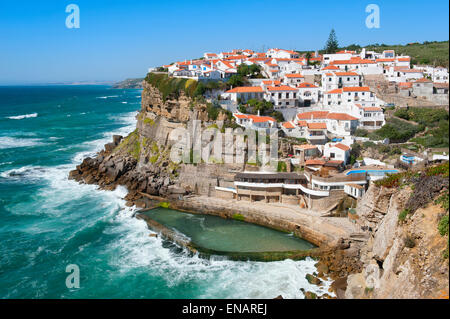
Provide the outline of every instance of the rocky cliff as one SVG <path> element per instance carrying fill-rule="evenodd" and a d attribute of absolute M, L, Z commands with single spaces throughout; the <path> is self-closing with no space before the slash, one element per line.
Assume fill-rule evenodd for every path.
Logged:
<path fill-rule="evenodd" d="M 160 90 L 143 81 L 142 103 L 141 110 L 137 116 L 137 122 L 136 129 L 126 137 L 114 136 L 113 141 L 105 145 L 105 149 L 100 152 L 95 158 L 87 158 L 74 170 L 70 172 L 69 178 L 89 184 L 96 184 L 105 189 L 113 189 L 119 185 L 126 186 L 129 192 L 126 198 L 130 204 L 142 205 L 140 192 L 158 196 L 175 196 L 193 191 L 203 194 L 207 193 L 217 185 L 217 177 L 229 174 L 227 165 L 201 164 L 175 164 L 170 158 L 171 149 L 175 142 L 169 138 L 171 132 L 178 128 L 186 128 L 192 120 L 201 120 L 204 126 L 228 120 L 226 112 L 219 111 L 215 119 L 209 118 L 208 106 L 205 102 L 192 99 L 181 92 L 179 97 L 169 96 L 164 100 Z"/>
<path fill-rule="evenodd" d="M 357 205 L 358 223 L 369 232 L 370 236 L 365 246 L 361 246 L 360 259 L 363 264 L 363 271 L 348 276 L 345 298 L 433 298 L 448 297 L 449 287 L 448 273 L 449 269 L 448 258 L 448 211 L 439 203 L 435 202 L 435 198 L 447 199 L 448 204 L 448 162 L 447 165 L 447 176 L 438 175 L 430 176 L 429 172 L 417 172 L 412 175 L 400 176 L 400 182 L 393 187 L 380 185 L 372 184 L 363 199 Z M 443 216 L 447 216 L 447 235 L 442 235 L 439 230 Z"/>

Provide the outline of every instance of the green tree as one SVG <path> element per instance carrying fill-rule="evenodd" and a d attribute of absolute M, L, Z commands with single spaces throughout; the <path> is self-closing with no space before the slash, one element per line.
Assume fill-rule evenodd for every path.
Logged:
<path fill-rule="evenodd" d="M 309 52 L 307 52 L 305 57 L 307 61 L 307 65 L 310 65 L 311 53 Z"/>
<path fill-rule="evenodd" d="M 324 49 L 326 53 L 331 54 L 337 52 L 339 45 L 337 39 L 336 34 L 334 29 L 332 29 L 329 36 Z"/>

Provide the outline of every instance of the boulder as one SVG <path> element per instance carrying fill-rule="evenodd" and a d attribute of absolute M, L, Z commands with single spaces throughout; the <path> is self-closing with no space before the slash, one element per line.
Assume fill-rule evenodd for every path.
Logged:
<path fill-rule="evenodd" d="M 305 277 L 310 284 L 319 285 L 323 282 L 320 279 L 313 275 L 309 274 L 308 273 Z"/>

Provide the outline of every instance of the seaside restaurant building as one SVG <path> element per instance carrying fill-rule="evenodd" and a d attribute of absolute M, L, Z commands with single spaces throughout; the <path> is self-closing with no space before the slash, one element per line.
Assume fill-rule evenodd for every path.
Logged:
<path fill-rule="evenodd" d="M 282 202 L 283 195 L 298 195 L 302 193 L 302 189 L 306 189 L 307 181 L 305 176 L 294 173 L 273 173 L 251 172 L 243 172 L 235 174 L 234 182 L 237 200 L 257 201 L 274 202 Z"/>

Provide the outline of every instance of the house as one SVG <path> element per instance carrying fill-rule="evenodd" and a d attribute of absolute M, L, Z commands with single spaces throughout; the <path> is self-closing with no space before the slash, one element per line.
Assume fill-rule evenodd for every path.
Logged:
<path fill-rule="evenodd" d="M 363 197 L 365 193 L 365 186 L 357 184 L 345 184 L 344 187 L 344 192 L 349 195 L 357 199 L 359 199 Z"/>
<path fill-rule="evenodd" d="M 371 92 L 369 87 L 363 86 L 365 87 L 344 87 L 341 89 L 337 89 L 324 93 L 324 105 L 340 105 L 344 104 L 347 105 L 353 103 L 358 103 L 364 106 L 375 106 L 377 102 L 375 94 Z"/>
<path fill-rule="evenodd" d="M 296 52 L 291 50 L 287 50 L 275 48 L 273 49 L 269 49 L 266 54 L 267 57 L 272 58 L 286 58 L 295 59 L 300 57 L 298 52 Z"/>
<path fill-rule="evenodd" d="M 319 87 L 318 87 L 313 84 L 305 82 L 303 82 L 297 86 L 298 91 L 299 105 L 300 106 L 304 107 L 308 107 L 317 104 L 319 101 L 319 94 L 320 90 Z"/>
<path fill-rule="evenodd" d="M 327 140 L 327 126 L 325 122 L 318 122 L 314 123 L 307 123 L 306 132 L 306 138 L 308 142 L 308 143 L 316 145 L 321 144 L 325 144 Z"/>
<path fill-rule="evenodd" d="M 324 147 L 323 156 L 332 160 L 342 161 L 345 165 L 349 162 L 350 156 L 350 152 L 351 148 L 348 146 L 344 144 L 340 143 L 332 144 L 334 143 L 326 143 Z"/>
<path fill-rule="evenodd" d="M 355 72 L 342 72 L 338 71 L 336 72 L 328 72 L 322 75 L 322 89 L 326 91 L 330 91 L 336 89 L 346 87 L 360 87 L 361 83 L 360 75 Z"/>
<path fill-rule="evenodd" d="M 287 85 L 296 86 L 304 82 L 304 76 L 300 74 L 296 73 L 293 73 L 289 74 L 285 74 L 284 77 L 284 83 Z"/>
<path fill-rule="evenodd" d="M 433 94 L 433 90 L 434 86 L 432 81 L 426 78 L 422 78 L 412 83 L 412 91 L 415 96 L 429 96 Z"/>
<path fill-rule="evenodd" d="M 237 113 L 233 113 L 233 117 L 235 118 L 236 124 L 237 124 L 242 127 L 246 128 L 255 129 L 255 130 L 260 129 L 267 129 L 274 128 L 277 126 L 277 122 L 274 118 L 267 116 L 263 116 L 247 114 Z"/>
<path fill-rule="evenodd" d="M 307 180 L 305 176 L 294 173 L 279 173 L 257 172 L 241 172 L 236 174 L 234 178 L 235 194 L 236 200 L 246 200 L 251 202 L 256 201 L 263 201 L 267 203 L 272 202 L 288 202 L 292 204 L 298 205 L 301 199 L 298 195 L 307 194 L 313 198 L 322 198 L 328 196 L 330 192 L 313 191 L 307 187 Z"/>
<path fill-rule="evenodd" d="M 362 107 L 363 112 L 363 116 L 361 117 L 359 121 L 362 128 L 372 130 L 381 128 L 385 123 L 385 119 L 384 114 L 382 109 L 378 107 Z"/>
<path fill-rule="evenodd" d="M 295 121 L 291 121 L 287 122 L 283 122 L 281 125 L 281 129 L 285 134 L 286 136 L 298 138 L 305 138 L 306 134 L 307 123 L 304 121 L 299 121 L 293 122 Z"/>
<path fill-rule="evenodd" d="M 222 94 L 222 98 L 229 99 L 235 103 L 246 103 L 248 100 L 253 99 L 263 99 L 264 95 L 264 91 L 262 87 L 258 86 L 254 86 L 256 87 L 237 87 L 229 90 Z"/>
<path fill-rule="evenodd" d="M 265 96 L 266 100 L 273 103 L 274 109 L 298 107 L 298 89 L 285 85 L 281 85 L 279 86 L 267 86 Z"/>
<path fill-rule="evenodd" d="M 359 119 L 346 113 L 339 113 L 331 112 L 326 115 L 327 123 L 327 130 L 332 134 L 339 136 L 348 136 L 352 135 L 355 131 L 359 124 Z"/>
<path fill-rule="evenodd" d="M 293 148 L 294 156 L 302 158 L 305 160 L 312 159 L 320 156 L 320 152 L 317 146 L 318 145 L 305 144 L 301 144 L 303 145 L 293 145 Z"/>

